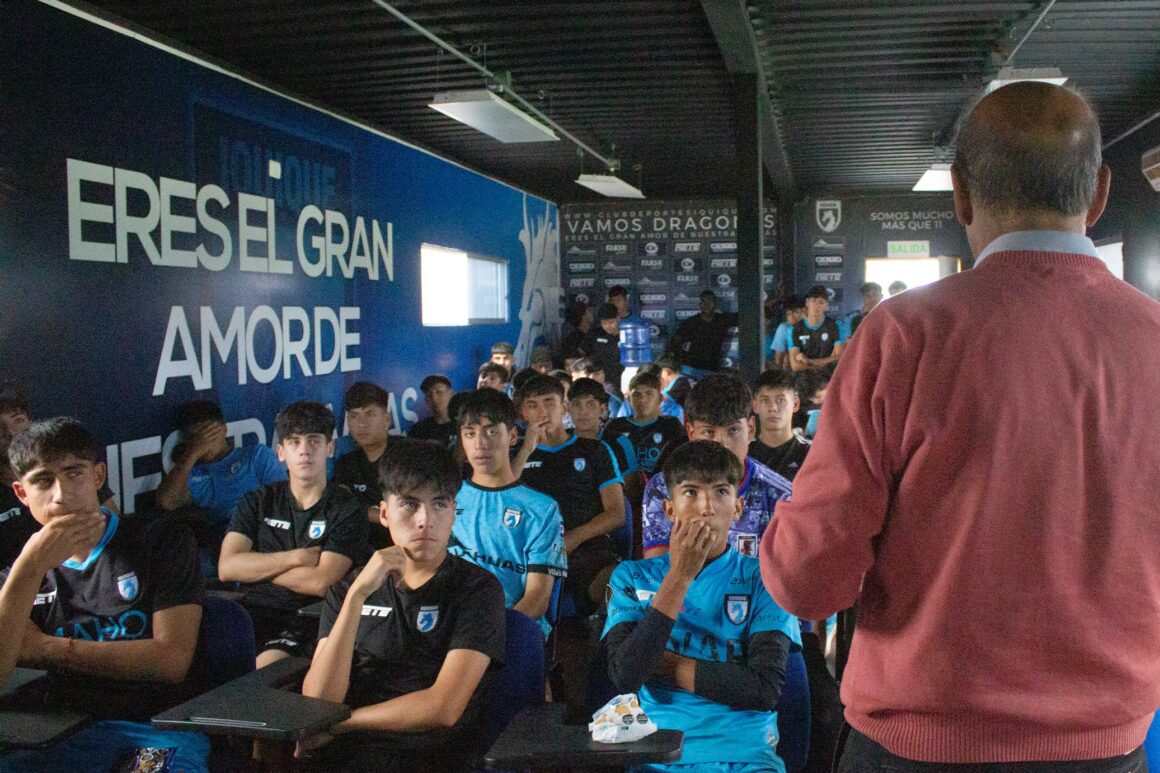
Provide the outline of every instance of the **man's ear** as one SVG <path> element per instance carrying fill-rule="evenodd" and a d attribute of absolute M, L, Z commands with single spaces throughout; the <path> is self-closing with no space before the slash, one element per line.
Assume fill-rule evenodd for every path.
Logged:
<path fill-rule="evenodd" d="M 665 516 L 669 521 L 673 521 L 673 514 L 674 510 L 672 501 L 670 499 L 666 499 L 662 501 L 662 505 Z"/>
<path fill-rule="evenodd" d="M 21 480 L 17 479 L 11 485 L 14 492 L 19 501 L 26 506 L 28 506 L 28 499 L 26 490 Z"/>
<path fill-rule="evenodd" d="M 517 428 L 513 426 L 514 427 L 509 428 L 509 441 L 508 443 L 509 447 L 515 446 L 518 440 L 518 432 Z"/>
<path fill-rule="evenodd" d="M 749 415 L 746 420 L 748 429 L 748 438 L 751 442 L 756 436 L 756 425 L 755 418 L 753 415 Z"/>
<path fill-rule="evenodd" d="M 973 221 L 973 209 L 968 191 L 957 166 L 952 164 L 950 171 L 952 180 L 954 206 L 958 222 L 965 227 L 970 225 Z"/>
<path fill-rule="evenodd" d="M 333 457 L 335 452 L 336 446 L 336 441 L 332 439 L 328 441 L 327 450 L 327 458 Z"/>
<path fill-rule="evenodd" d="M 1110 189 L 1110 179 L 1111 175 L 1110 168 L 1104 163 L 1098 173 L 1097 186 L 1093 202 L 1085 214 L 1085 226 L 1089 228 L 1097 222 L 1105 209 Z"/>
<path fill-rule="evenodd" d="M 735 504 L 735 508 L 732 520 L 734 523 L 739 519 L 744 510 L 744 496 L 739 495 L 736 500 Z"/>
<path fill-rule="evenodd" d="M 686 420 L 685 423 L 685 428 L 687 435 L 689 441 L 695 440 L 693 428 L 692 424 Z"/>
<path fill-rule="evenodd" d="M 379 502 L 379 519 L 380 523 L 384 528 L 388 528 L 388 508 L 386 500 L 384 499 Z"/>
<path fill-rule="evenodd" d="M 280 462 L 285 463 L 286 459 L 283 445 L 280 440 L 275 449 L 277 457 Z"/>

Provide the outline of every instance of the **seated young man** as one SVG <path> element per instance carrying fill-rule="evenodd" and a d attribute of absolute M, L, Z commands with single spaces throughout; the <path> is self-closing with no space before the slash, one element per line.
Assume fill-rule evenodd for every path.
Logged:
<path fill-rule="evenodd" d="M 349 430 L 358 447 L 335 460 L 332 481 L 354 493 L 364 506 L 370 526 L 368 536 L 371 546 L 376 549 L 390 545 L 389 534 L 381 527 L 378 516 L 378 506 L 382 498 L 378 480 L 377 467 L 378 461 L 387 448 L 391 421 L 389 412 L 390 394 L 377 385 L 369 382 L 356 382 L 349 387 L 344 395 L 344 406 Z"/>
<path fill-rule="evenodd" d="M 509 391 L 509 384 L 511 375 L 509 370 L 503 366 L 490 361 L 483 364 L 478 370 L 477 388 L 487 387 L 506 393 Z"/>
<path fill-rule="evenodd" d="M 449 448 L 454 444 L 458 430 L 453 416 L 449 412 L 449 405 L 454 392 L 451 382 L 446 376 L 434 374 L 424 378 L 419 387 L 431 415 L 413 424 L 407 431 L 407 436 L 413 439 L 437 441 Z"/>
<path fill-rule="evenodd" d="M 792 488 L 789 481 L 748 456 L 748 447 L 755 434 L 755 426 L 751 411 L 752 395 L 747 385 L 737 376 L 730 374 L 712 374 L 696 382 L 685 401 L 686 430 L 689 440 L 713 440 L 721 444 L 735 455 L 744 472 L 739 485 L 739 493 L 745 502 L 743 512 L 729 529 L 729 544 L 744 555 L 756 556 L 759 539 L 773 516 L 776 503 L 790 498 Z M 654 475 L 646 486 L 642 510 L 642 540 L 645 558 L 656 556 L 668 551 L 671 525 L 664 513 L 664 501 L 670 498 L 664 476 Z"/>
<path fill-rule="evenodd" d="M 470 480 L 464 482 L 457 495 L 455 518 L 449 550 L 452 554 L 468 560 L 495 575 L 502 585 L 507 606 L 525 614 L 539 623 L 546 637 L 551 629 L 547 614 L 555 580 L 567 575 L 567 562 L 563 540 L 564 527 L 559 508 L 552 498 L 522 485 L 512 468 L 510 450 L 516 440 L 515 410 L 510 398 L 494 390 L 482 389 L 473 393 L 465 402 L 460 414 L 460 439 L 473 471 Z"/>
<path fill-rule="evenodd" d="M 659 369 L 659 375 L 662 387 L 662 404 L 661 411 L 662 415 L 672 416 L 684 423 L 684 401 L 693 383 L 691 379 L 680 372 L 680 366 L 676 358 L 670 355 L 664 355 L 654 363 Z"/>
<path fill-rule="evenodd" d="M 173 511 L 192 502 L 207 512 L 209 522 L 194 530 L 205 557 L 204 566 L 216 575 L 216 561 L 233 512 L 243 495 L 265 485 L 286 480 L 286 470 L 272 450 L 261 443 L 233 448 L 227 433 L 227 425 L 220 406 L 212 400 L 196 400 L 181 404 L 174 413 L 175 423 L 183 438 L 174 451 L 172 468 L 164 475 L 155 495 L 155 501 L 162 510 Z"/>
<path fill-rule="evenodd" d="M 776 605 L 763 586 L 757 558 L 741 555 L 729 545 L 727 534 L 744 509 L 737 490 L 743 471 L 735 455 L 717 443 L 697 439 L 676 449 L 663 470 L 671 498 L 664 500 L 664 515 L 672 524 L 669 552 L 664 556 L 621 564 L 613 574 L 608 588 L 609 602 L 603 637 L 607 651 L 609 676 L 619 693 L 636 692 L 645 713 L 660 727 L 682 730 L 685 746 L 679 764 L 643 766 L 637 770 L 758 772 L 785 770 L 777 752 L 776 707 L 784 680 L 788 652 L 801 647 L 798 621 Z"/>
<path fill-rule="evenodd" d="M 98 492 L 105 479 L 104 449 L 76 419 L 57 418 L 36 422 L 12 441 L 8 453 L 17 478 L 12 487 L 40 527 L 23 546 L 11 569 L 0 572 L 0 683 L 6 682 L 16 664 L 50 671 L 47 704 L 89 713 L 101 722 L 43 751 L 0 753 L 0 769 L 21 771 L 113 769 L 114 765 L 131 765 L 141 749 L 156 747 L 155 758 L 171 770 L 205 771 L 209 745 L 204 736 L 192 733 L 157 733 L 147 724 L 152 715 L 191 696 L 183 684 L 194 658 L 202 612 L 203 581 L 198 565 L 196 543 L 187 528 L 164 519 L 142 524 L 101 508 Z"/>
<path fill-rule="evenodd" d="M 538 375 L 527 382 L 519 394 L 519 402 L 529 437 L 535 437 L 536 445 L 522 468 L 521 480 L 526 486 L 554 498 L 563 516 L 565 549 L 568 555 L 568 575 L 564 589 L 573 593 L 581 614 L 588 614 L 602 598 L 607 577 L 618 560 L 607 535 L 622 525 L 625 519 L 624 495 L 621 478 L 609 447 L 599 441 L 579 437 L 565 430 L 563 417 L 568 407 L 561 384 L 551 377 Z"/>
<path fill-rule="evenodd" d="M 478 566 L 448 553 L 447 546 L 455 518 L 456 492 L 461 484 L 459 469 L 449 451 L 433 443 L 406 439 L 393 444 L 380 462 L 382 491 L 381 517 L 395 545 L 376 552 L 356 577 L 353 572 L 326 595 L 320 622 L 318 646 L 303 685 L 303 695 L 350 704 L 352 717 L 299 745 L 299 756 L 314 754 L 316 765 L 325 770 L 458 771 L 468 769 L 481 725 L 481 702 L 488 689 L 493 664 L 502 664 L 505 646 L 504 593 L 495 577 Z"/>
<path fill-rule="evenodd" d="M 792 483 L 811 446 L 810 441 L 800 437 L 793 430 L 793 419 L 800 407 L 800 403 L 793 374 L 786 371 L 770 370 L 759 375 L 755 382 L 752 409 L 758 420 L 759 426 L 758 436 L 749 444 L 748 455 L 765 465 Z"/>
<path fill-rule="evenodd" d="M 632 378 L 629 385 L 628 401 L 632 408 L 632 418 L 614 418 L 604 427 L 603 436 L 607 441 L 617 437 L 628 437 L 635 452 L 636 467 L 648 478 L 663 467 L 665 456 L 687 439 L 680 421 L 673 417 L 661 415 L 662 394 L 659 375 L 652 371 L 642 371 Z"/>
<path fill-rule="evenodd" d="M 801 400 L 800 408 L 794 417 L 793 426 L 808 438 L 812 438 L 816 433 L 821 410 L 828 388 L 829 378 L 825 373 L 818 371 L 806 371 L 797 374 L 795 381 L 796 388 Z"/>
<path fill-rule="evenodd" d="M 298 610 L 324 596 L 330 587 L 366 556 L 368 521 L 365 506 L 354 494 L 326 479 L 326 463 L 333 451 L 334 416 L 325 405 L 302 400 L 284 408 L 275 419 L 278 459 L 288 466 L 289 480 L 272 484 L 246 494 L 238 504 L 221 548 L 219 579 L 243 583 L 243 603 L 253 618 L 258 646 L 257 668 L 290 655 L 309 656 L 315 639 L 310 621 L 297 615 Z"/>

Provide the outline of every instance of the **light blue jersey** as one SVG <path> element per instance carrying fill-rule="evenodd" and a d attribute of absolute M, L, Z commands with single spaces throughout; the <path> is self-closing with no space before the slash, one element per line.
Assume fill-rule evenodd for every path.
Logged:
<path fill-rule="evenodd" d="M 762 584 L 758 560 L 730 548 L 703 568 L 691 585 L 666 647 L 680 656 L 715 662 L 745 662 L 751 635 L 773 631 L 784 633 L 798 650 L 801 644 L 798 622 L 774 602 Z M 775 752 L 778 736 L 775 712 L 739 710 L 655 680 L 648 681 L 637 692 L 643 711 L 660 727 L 681 730 L 684 734 L 684 749 L 679 766 L 715 763 L 741 763 L 758 766 L 759 770 L 784 771 L 784 765 Z M 621 563 L 611 577 L 607 619 L 603 635 L 622 622 L 640 623 L 671 564 L 668 554 L 649 559 Z"/>
<path fill-rule="evenodd" d="M 268 484 L 287 480 L 287 470 L 270 448 L 260 443 L 233 449 L 222 459 L 212 462 L 200 462 L 194 465 L 189 476 L 188 485 L 193 501 L 212 515 L 211 521 L 228 523 L 239 500 L 247 493 Z"/>
<path fill-rule="evenodd" d="M 495 575 L 503 588 L 506 607 L 513 607 L 524 595 L 527 574 L 534 572 L 562 578 L 567 573 L 563 520 L 555 500 L 518 483 L 502 488 L 486 488 L 465 480 L 456 497 L 456 516 L 448 549 L 452 553 L 480 566 Z M 552 628 L 545 615 L 538 622 L 546 637 Z"/>

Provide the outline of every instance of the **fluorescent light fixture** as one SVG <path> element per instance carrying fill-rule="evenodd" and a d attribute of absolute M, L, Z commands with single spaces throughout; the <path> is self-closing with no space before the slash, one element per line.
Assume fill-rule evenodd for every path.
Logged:
<path fill-rule="evenodd" d="M 949 164 L 941 164 L 935 163 L 922 176 L 912 189 L 914 191 L 953 191 Z"/>
<path fill-rule="evenodd" d="M 986 88 L 985 93 L 989 93 L 1003 86 L 1020 81 L 1034 81 L 1062 85 L 1067 82 L 1068 78 L 1064 76 L 1059 68 L 1052 67 L 1038 68 L 1025 68 L 1003 67 Z"/>
<path fill-rule="evenodd" d="M 612 175 L 590 174 L 582 174 L 574 181 L 580 185 L 590 189 L 607 197 L 644 199 L 644 195 L 640 190 L 617 177 Z"/>
<path fill-rule="evenodd" d="M 487 89 L 444 92 L 435 95 L 430 107 L 448 116 L 504 143 L 558 141 L 558 137 L 550 128 Z"/>

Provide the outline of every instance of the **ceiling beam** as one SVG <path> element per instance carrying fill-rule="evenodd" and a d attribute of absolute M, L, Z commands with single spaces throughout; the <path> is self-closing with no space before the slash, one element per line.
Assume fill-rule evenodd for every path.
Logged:
<path fill-rule="evenodd" d="M 729 72 L 734 75 L 756 74 L 759 86 L 758 105 L 762 158 L 778 202 L 792 202 L 797 198 L 792 169 L 789 162 L 774 105 L 769 93 L 769 85 L 756 50 L 756 42 L 745 2 L 741 0 L 701 0 L 701 4 Z"/>

